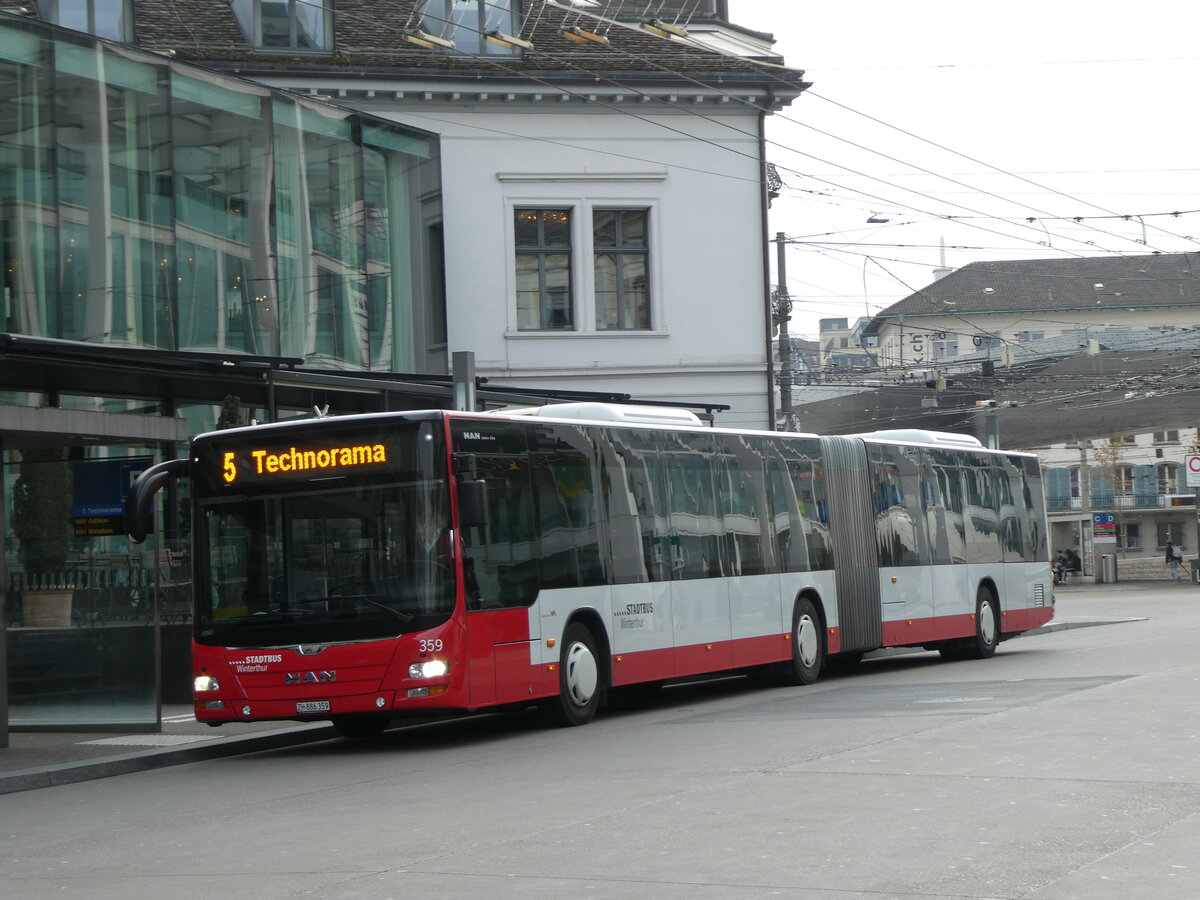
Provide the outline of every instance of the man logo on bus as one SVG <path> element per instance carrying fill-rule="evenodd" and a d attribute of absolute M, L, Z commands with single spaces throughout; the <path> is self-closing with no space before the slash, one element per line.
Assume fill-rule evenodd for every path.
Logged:
<path fill-rule="evenodd" d="M 336 681 L 336 670 L 323 670 L 318 672 L 311 671 L 302 673 L 284 673 L 284 680 L 285 685 L 291 685 L 325 683 L 331 683 Z"/>

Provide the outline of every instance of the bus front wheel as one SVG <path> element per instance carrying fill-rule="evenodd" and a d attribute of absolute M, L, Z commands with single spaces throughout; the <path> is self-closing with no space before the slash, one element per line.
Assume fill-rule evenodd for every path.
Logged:
<path fill-rule="evenodd" d="M 810 685 L 817 681 L 824 662 L 824 641 L 820 618 L 815 606 L 811 600 L 803 598 L 795 603 L 791 636 L 792 650 L 792 661 L 787 677 L 787 682 L 798 685 Z"/>
<path fill-rule="evenodd" d="M 601 678 L 601 668 L 596 649 L 596 641 L 591 631 L 583 624 L 576 622 L 568 626 L 562 637 L 559 671 L 559 696 L 546 699 L 544 709 L 552 723 L 561 726 L 573 726 L 585 724 L 594 717 L 599 706 L 602 691 Z"/>

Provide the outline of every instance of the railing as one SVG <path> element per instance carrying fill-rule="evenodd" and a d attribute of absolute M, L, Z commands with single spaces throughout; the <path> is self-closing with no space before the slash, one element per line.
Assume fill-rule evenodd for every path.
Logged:
<path fill-rule="evenodd" d="M 15 566 L 8 570 L 9 597 L 16 602 L 24 590 L 50 586 L 68 588 L 74 592 L 72 618 L 75 625 L 91 625 L 133 621 L 152 621 L 157 606 L 159 618 L 166 624 L 186 623 L 191 619 L 191 583 L 189 562 L 183 553 L 163 549 L 156 555 L 154 551 L 137 552 L 132 554 L 95 554 L 73 561 L 64 572 L 47 575 L 32 575 Z M 15 626 L 20 603 L 10 602 L 5 609 L 9 624 Z"/>
<path fill-rule="evenodd" d="M 1174 507 L 1172 500 L 1175 495 L 1151 493 L 1119 492 L 1114 495 L 1107 493 L 1092 497 L 1092 508 L 1099 510 L 1124 509 L 1157 509 Z M 1082 508 L 1082 498 L 1050 494 L 1047 498 L 1047 509 L 1052 512 L 1078 510 Z"/>

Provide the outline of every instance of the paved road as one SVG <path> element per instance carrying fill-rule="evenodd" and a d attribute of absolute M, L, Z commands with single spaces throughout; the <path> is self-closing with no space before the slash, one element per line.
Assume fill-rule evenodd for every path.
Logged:
<path fill-rule="evenodd" d="M 1138 621 L 1055 631 L 1008 642 L 991 661 L 946 663 L 933 654 L 886 655 L 807 688 L 753 689 L 741 679 L 670 690 L 650 709 L 608 713 L 584 729 L 546 730 L 532 717 L 488 717 L 396 730 L 379 743 L 327 742 L 0 796 L 0 880 L 5 898 L 293 898 L 528 897 L 667 898 L 1089 898 L 1200 898 L 1200 772 L 1196 753 L 1200 715 L 1200 590 L 1167 588 L 1089 597 L 1087 614 Z M 1059 598 L 1064 621 L 1071 619 L 1072 599 Z"/>

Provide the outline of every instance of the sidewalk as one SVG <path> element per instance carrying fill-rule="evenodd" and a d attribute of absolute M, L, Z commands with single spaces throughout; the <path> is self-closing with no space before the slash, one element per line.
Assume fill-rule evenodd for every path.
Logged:
<path fill-rule="evenodd" d="M 191 706 L 163 706 L 161 733 L 81 732 L 9 732 L 9 748 L 0 748 L 0 795 L 15 792 L 248 753 L 333 739 L 338 736 L 329 723 L 266 722 L 242 723 L 215 728 L 194 721 Z"/>
<path fill-rule="evenodd" d="M 237 724 L 214 728 L 193 721 L 190 706 L 169 706 L 162 709 L 162 732 L 153 734 L 50 732 L 9 732 L 9 748 L 0 748 L 0 795 L 152 769 L 334 739 L 338 735 L 328 723 L 265 722 Z M 1143 620 L 1140 616 L 1111 615 L 1112 593 L 1117 591 L 1172 590 L 1200 592 L 1200 587 L 1187 582 L 1177 585 L 1165 581 L 1094 584 L 1090 579 L 1056 588 L 1057 611 L 1055 620 L 1030 634 Z M 1088 597 L 1103 598 L 1105 610 L 1088 611 Z"/>

